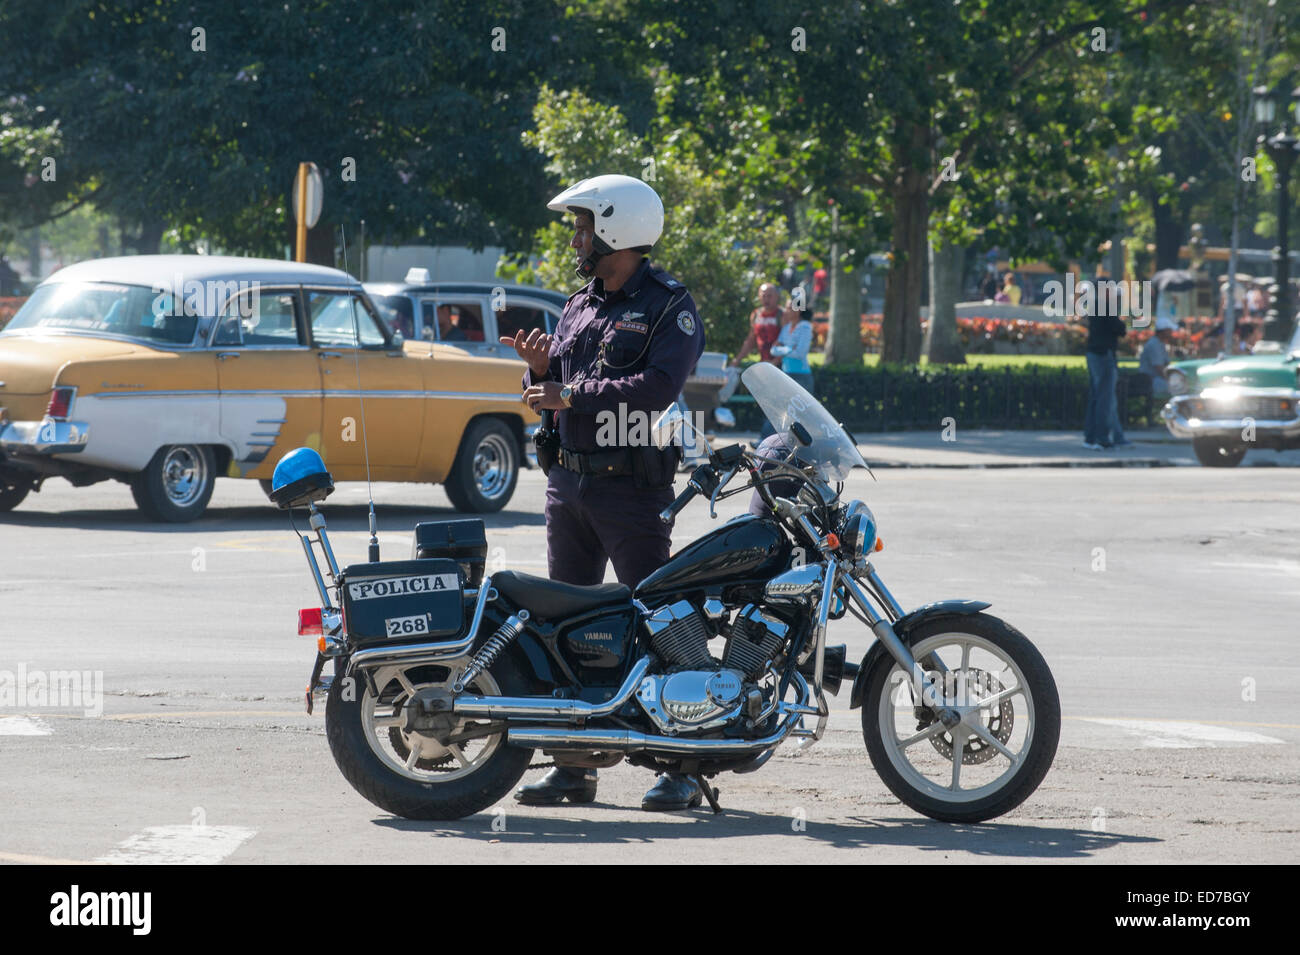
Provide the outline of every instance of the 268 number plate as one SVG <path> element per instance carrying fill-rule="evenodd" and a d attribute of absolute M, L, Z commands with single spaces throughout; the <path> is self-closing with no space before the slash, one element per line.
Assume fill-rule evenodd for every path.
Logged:
<path fill-rule="evenodd" d="M 427 614 L 385 619 L 385 632 L 387 637 L 397 637 L 429 633 L 429 620 Z"/>

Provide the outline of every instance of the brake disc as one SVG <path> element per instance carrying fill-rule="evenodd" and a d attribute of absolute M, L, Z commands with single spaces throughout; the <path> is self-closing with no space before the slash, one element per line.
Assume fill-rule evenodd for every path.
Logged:
<path fill-rule="evenodd" d="M 995 708 L 982 713 L 985 729 L 1004 746 L 1010 738 L 1014 727 L 1014 708 L 1009 698 L 1004 700 Z M 966 738 L 962 759 L 962 765 L 981 764 L 993 758 L 998 752 L 992 745 L 974 734 Z M 968 672 L 968 685 L 987 690 L 987 695 L 995 695 L 1005 688 L 991 673 L 971 667 Z M 952 760 L 953 742 L 951 735 L 946 732 L 931 737 L 930 742 L 936 751 L 947 760 Z M 918 731 L 933 721 L 932 715 L 924 725 L 918 724 Z"/>

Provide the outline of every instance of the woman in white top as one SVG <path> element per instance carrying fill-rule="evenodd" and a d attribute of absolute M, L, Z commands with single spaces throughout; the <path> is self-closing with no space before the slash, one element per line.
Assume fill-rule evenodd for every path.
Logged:
<path fill-rule="evenodd" d="M 780 358 L 782 370 L 812 395 L 814 386 L 808 354 L 812 341 L 811 311 L 806 309 L 801 311 L 788 307 L 783 316 L 784 322 L 776 342 L 771 349 L 771 355 Z M 759 440 L 776 432 L 770 422 L 765 421 Z"/>

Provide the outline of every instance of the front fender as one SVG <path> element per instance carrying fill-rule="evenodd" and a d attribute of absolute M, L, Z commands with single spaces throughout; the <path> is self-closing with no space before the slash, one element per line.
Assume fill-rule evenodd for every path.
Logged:
<path fill-rule="evenodd" d="M 990 607 L 991 603 L 975 600 L 954 599 L 928 603 L 906 614 L 893 624 L 896 635 L 906 644 L 908 633 L 919 625 L 936 619 L 974 615 Z M 879 657 L 888 653 L 878 639 L 872 645 L 864 657 L 854 681 L 850 698 L 850 708 L 855 709 L 861 706 L 870 669 Z"/>

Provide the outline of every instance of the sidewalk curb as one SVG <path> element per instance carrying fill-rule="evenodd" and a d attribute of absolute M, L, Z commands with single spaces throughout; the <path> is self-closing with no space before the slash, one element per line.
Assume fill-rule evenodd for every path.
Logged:
<path fill-rule="evenodd" d="M 1000 469 L 1051 468 L 1065 469 L 1126 468 L 1147 468 L 1191 466 L 1193 462 L 1171 461 L 1160 459 L 1108 460 L 1096 461 L 1071 461 L 1055 460 L 1016 462 L 986 462 L 962 464 L 944 463 L 925 463 L 890 461 L 875 462 L 867 459 L 868 466 L 873 469 Z"/>

